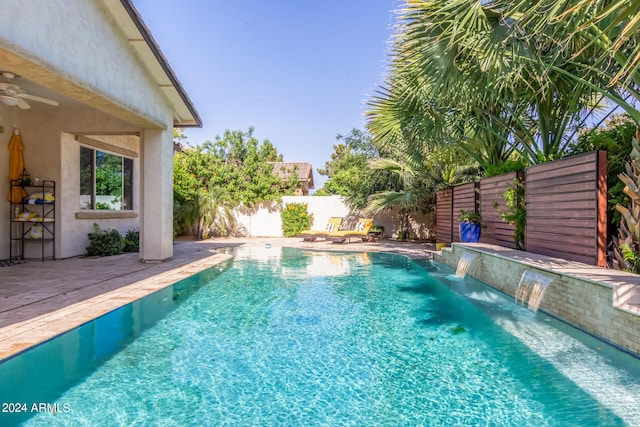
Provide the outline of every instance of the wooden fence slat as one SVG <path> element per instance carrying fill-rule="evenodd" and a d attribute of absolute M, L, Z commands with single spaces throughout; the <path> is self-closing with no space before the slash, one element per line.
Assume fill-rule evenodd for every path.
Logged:
<path fill-rule="evenodd" d="M 553 191 L 555 190 L 550 190 L 545 193 L 539 194 L 528 192 L 526 196 L 527 201 L 535 202 L 535 204 L 541 203 L 551 203 L 573 201 L 577 202 L 584 201 L 592 202 L 594 198 L 595 187 L 586 191 L 581 190 L 570 193 L 565 192 L 563 193 Z"/>
<path fill-rule="evenodd" d="M 571 209 L 561 210 L 559 209 L 553 210 L 537 208 L 531 208 L 526 211 L 529 218 L 546 218 L 550 219 L 559 218 L 567 218 L 567 212 L 571 212 L 571 218 L 593 218 L 596 212 L 592 209 L 587 209 L 581 210 Z"/>
<path fill-rule="evenodd" d="M 560 201 L 561 200 L 551 203 L 543 203 L 535 204 L 536 200 L 531 200 L 527 199 L 527 207 L 532 206 L 537 210 L 543 209 L 550 210 L 593 210 L 593 201 L 584 200 L 582 201 L 568 201 L 564 202 Z"/>
<path fill-rule="evenodd" d="M 543 173 L 537 173 L 533 174 L 529 177 L 531 182 L 537 183 L 538 182 L 544 182 L 549 183 L 555 180 L 584 181 L 590 175 L 595 175 L 596 172 L 593 168 L 593 163 L 588 163 L 588 164 L 569 166 L 567 167 L 563 166 L 561 171 L 559 170 L 549 170 Z"/>
<path fill-rule="evenodd" d="M 562 169 L 570 168 L 576 165 L 593 164 L 597 158 L 596 150 L 592 152 L 586 153 L 562 159 L 535 165 L 531 171 L 527 171 L 527 175 L 535 179 L 536 175 L 545 173 L 551 171 L 560 175 L 564 175 L 564 173 L 558 172 Z M 561 163 L 561 167 L 557 165 Z"/>
<path fill-rule="evenodd" d="M 542 251 L 547 251 L 551 250 L 555 251 L 556 257 L 558 257 L 558 244 L 570 244 L 573 245 L 562 254 L 568 254 L 594 257 L 594 252 L 587 247 L 580 239 L 575 239 L 558 241 L 546 240 L 537 240 L 533 239 L 531 243 L 536 247 L 536 253 L 542 254 Z M 559 258 L 567 259 L 564 255 Z M 566 241 L 569 243 L 562 243 Z"/>

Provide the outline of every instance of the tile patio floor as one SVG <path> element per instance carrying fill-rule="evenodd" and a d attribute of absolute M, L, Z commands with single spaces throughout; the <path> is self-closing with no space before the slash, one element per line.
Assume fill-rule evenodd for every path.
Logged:
<path fill-rule="evenodd" d="M 369 243 L 351 243 L 339 245 L 328 242 L 303 242 L 298 238 L 250 238 L 246 239 L 219 239 L 203 241 L 184 240 L 174 244 L 174 257 L 167 262 L 156 264 L 146 264 L 139 262 L 137 253 L 109 257 L 93 258 L 80 257 L 53 261 L 30 261 L 20 264 L 0 268 L 0 361 L 124 305 L 228 259 L 229 255 L 219 252 L 221 248 L 239 246 L 263 246 L 268 242 L 274 247 L 298 247 L 316 249 L 393 252 L 416 258 L 430 258 L 433 245 L 421 243 L 408 243 L 385 240 Z"/>

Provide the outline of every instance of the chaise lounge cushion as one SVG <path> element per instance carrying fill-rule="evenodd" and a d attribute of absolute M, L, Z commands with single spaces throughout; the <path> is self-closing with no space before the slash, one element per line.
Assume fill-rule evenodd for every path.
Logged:
<path fill-rule="evenodd" d="M 306 241 L 313 241 L 318 238 L 326 238 L 329 234 L 338 230 L 342 222 L 343 218 L 341 217 L 330 217 L 326 225 L 325 230 L 305 230 L 299 233 L 296 237 L 302 237 Z"/>
<path fill-rule="evenodd" d="M 328 239 L 332 240 L 335 243 L 342 243 L 348 239 L 352 237 L 367 238 L 369 231 L 373 224 L 374 220 L 371 218 L 360 218 L 354 229 L 350 230 L 342 230 L 328 234 Z"/>

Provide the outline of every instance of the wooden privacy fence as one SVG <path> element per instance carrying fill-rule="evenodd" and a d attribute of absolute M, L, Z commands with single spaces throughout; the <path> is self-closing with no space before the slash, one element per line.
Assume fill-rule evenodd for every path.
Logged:
<path fill-rule="evenodd" d="M 449 244 L 460 240 L 458 224 L 458 219 L 461 210 L 477 212 L 478 207 L 477 203 L 478 199 L 477 188 L 477 183 L 469 183 L 454 187 L 454 188 L 437 192 L 436 197 L 436 238 L 437 242 Z"/>
<path fill-rule="evenodd" d="M 533 166 L 525 170 L 524 179 L 526 206 L 526 223 L 525 243 L 526 251 L 606 267 L 607 185 L 606 152 L 595 151 L 564 159 Z M 501 220 L 499 210 L 507 210 L 502 194 L 519 175 L 511 173 L 480 180 L 479 191 L 475 191 L 476 184 L 467 184 L 436 193 L 436 238 L 439 243 L 459 242 L 458 221 L 460 210 L 474 210 L 481 214 L 483 227 L 480 242 L 515 248 L 514 235 L 515 226 Z M 470 200 L 470 193 L 477 195 L 477 199 Z"/>
<path fill-rule="evenodd" d="M 506 203 L 502 195 L 515 180 L 521 180 L 521 175 L 516 172 L 509 173 L 484 179 L 480 181 L 480 214 L 482 218 L 482 226 L 480 242 L 485 243 L 492 244 L 515 249 L 516 245 L 514 237 L 515 231 L 515 225 L 504 221 L 501 218 L 500 211 L 507 211 Z"/>
<path fill-rule="evenodd" d="M 478 208 L 477 201 L 478 201 L 477 188 L 477 183 L 469 183 L 454 187 L 453 190 L 453 241 L 459 241 L 460 237 L 458 223 L 458 219 L 460 215 L 461 211 L 468 211 L 477 212 Z"/>
<path fill-rule="evenodd" d="M 526 234 L 526 251 L 606 267 L 607 185 L 606 162 L 606 151 L 592 152 L 530 167 L 525 170 L 527 219 Z"/>
<path fill-rule="evenodd" d="M 453 211 L 453 189 L 448 189 L 446 190 L 438 191 L 436 194 L 436 241 L 440 243 L 444 243 L 448 245 L 453 242 L 453 220 L 454 216 Z"/>

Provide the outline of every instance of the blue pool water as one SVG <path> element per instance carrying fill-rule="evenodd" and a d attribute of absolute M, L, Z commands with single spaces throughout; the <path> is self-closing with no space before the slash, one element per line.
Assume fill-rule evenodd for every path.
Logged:
<path fill-rule="evenodd" d="M 237 258 L 111 313 L 0 365 L 0 425 L 24 425 L 311 426 L 438 426 L 443 425 L 540 426 L 595 426 L 640 425 L 640 362 L 554 320 L 513 304 L 513 299 L 471 279 L 457 280 L 448 267 L 388 254 L 329 253 L 277 248 L 255 248 L 235 254 Z M 24 405 L 25 412 L 15 413 L 17 405 Z"/>

